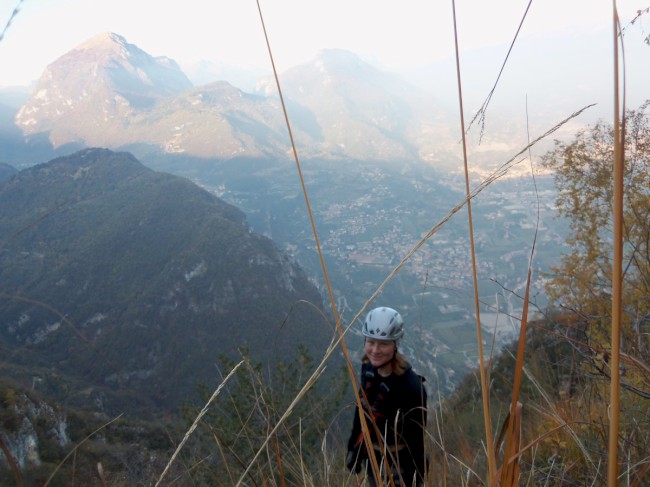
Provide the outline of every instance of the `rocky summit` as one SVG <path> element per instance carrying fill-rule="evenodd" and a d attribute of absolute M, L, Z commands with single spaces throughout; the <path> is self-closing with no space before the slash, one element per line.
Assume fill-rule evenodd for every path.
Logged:
<path fill-rule="evenodd" d="M 153 57 L 115 33 L 102 33 L 92 38 L 59 58 L 48 66 L 38 81 L 29 100 L 21 107 L 16 116 L 16 123 L 27 136 L 46 132 L 54 148 L 70 142 L 88 146 L 109 145 L 122 142 L 128 127 L 128 117 L 138 112 L 152 107 L 158 100 L 190 88 L 192 84 L 174 61 L 165 57 Z"/>

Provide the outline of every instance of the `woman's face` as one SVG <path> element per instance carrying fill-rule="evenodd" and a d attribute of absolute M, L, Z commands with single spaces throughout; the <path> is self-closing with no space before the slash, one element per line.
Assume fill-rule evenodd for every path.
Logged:
<path fill-rule="evenodd" d="M 382 366 L 392 359 L 395 352 L 395 341 L 385 341 L 366 338 L 365 345 L 365 353 L 373 366 L 378 367 Z"/>

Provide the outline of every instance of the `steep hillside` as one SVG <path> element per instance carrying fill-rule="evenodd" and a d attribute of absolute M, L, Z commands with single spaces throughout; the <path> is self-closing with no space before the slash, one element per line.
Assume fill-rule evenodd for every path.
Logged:
<path fill-rule="evenodd" d="M 244 156 L 272 158 L 286 151 L 287 135 L 280 103 L 258 95 L 245 93 L 224 81 L 188 90 L 162 100 L 152 109 L 132 114 L 128 131 L 121 134 L 123 140 L 134 144 L 143 143 L 153 146 L 155 151 L 170 154 L 188 154 L 200 158 L 212 157 L 228 159 Z M 108 142 L 114 146 L 119 138 Z"/>
<path fill-rule="evenodd" d="M 8 164 L 2 163 L 0 161 L 0 181 L 1 181 L 9 177 L 17 172 L 15 168 Z"/>
<path fill-rule="evenodd" d="M 0 341 L 3 374 L 19 378 L 72 403 L 95 402 L 99 408 L 111 409 L 176 406 L 192 398 L 198 384 L 213 386 L 222 376 L 215 364 L 219 355 L 239 356 L 238 347 L 248 347 L 251 355 L 267 363 L 290 356 L 300 342 L 318 354 L 329 342 L 331 331 L 318 312 L 321 297 L 300 269 L 277 250 L 274 243 L 249 231 L 242 213 L 186 180 L 147 169 L 128 153 L 116 153 L 103 149 L 89 149 L 25 170 L 0 184 L 0 233 L 3 237 L 0 259 Z"/>

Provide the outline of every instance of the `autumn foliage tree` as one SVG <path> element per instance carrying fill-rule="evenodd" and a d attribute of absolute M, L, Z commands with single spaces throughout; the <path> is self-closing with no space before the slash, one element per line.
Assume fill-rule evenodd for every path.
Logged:
<path fill-rule="evenodd" d="M 543 165 L 554 171 L 558 194 L 556 203 L 559 211 L 570 223 L 570 232 L 567 239 L 568 249 L 547 282 L 547 292 L 556 314 L 555 330 L 563 333 L 579 357 L 575 369 L 580 385 L 567 403 L 584 430 L 585 451 L 606 451 L 607 424 L 609 420 L 608 395 L 610 368 L 612 302 L 613 204 L 614 132 L 610 125 L 601 122 L 578 133 L 570 143 L 556 142 L 555 148 L 543 157 Z M 650 278 L 650 124 L 648 111 L 650 100 L 635 110 L 627 111 L 625 119 L 624 228 L 621 336 L 621 412 L 619 444 L 627 465 L 622 471 L 635 481 L 630 485 L 642 485 L 650 473 L 650 450 L 646 445 L 650 444 Z"/>
<path fill-rule="evenodd" d="M 614 137 L 612 127 L 604 123 L 600 123 L 578 133 L 573 141 L 568 144 L 557 142 L 555 149 L 544 156 L 543 164 L 554 171 L 558 191 L 557 204 L 560 213 L 569 220 L 571 232 L 567 240 L 570 249 L 554 272 L 547 289 L 552 302 L 574 316 L 574 321 L 584 326 L 585 336 L 596 350 L 604 351 L 608 350 L 611 318 L 612 228 Z M 624 206 L 623 319 L 622 351 L 632 359 L 649 363 L 648 339 L 650 327 L 650 128 L 647 111 L 650 104 L 649 100 L 637 110 L 628 112 L 626 117 Z M 643 384 L 650 393 L 650 382 Z"/>

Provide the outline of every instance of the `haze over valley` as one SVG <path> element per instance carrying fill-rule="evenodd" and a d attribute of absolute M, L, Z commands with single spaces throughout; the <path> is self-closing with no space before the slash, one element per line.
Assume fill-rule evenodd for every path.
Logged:
<path fill-rule="evenodd" d="M 11 97 L 16 126 L 6 123 L 7 161 L 20 169 L 61 154 L 96 146 L 131 152 L 148 167 L 184 176 L 243 211 L 252 230 L 271 239 L 300 264 L 326 299 L 322 272 L 288 142 L 286 125 L 272 79 L 260 80 L 256 93 L 247 93 L 223 80 L 195 87 L 172 59 L 151 56 L 117 34 L 102 32 L 50 64 L 26 101 Z M 324 49 L 314 61 L 291 69 L 282 75 L 283 89 L 319 236 L 343 321 L 351 319 L 389 274 L 428 231 L 463 205 L 464 193 L 459 147 L 450 106 L 396 75 L 372 67 L 349 51 Z M 533 296 L 542 311 L 544 307 L 543 276 L 560 254 L 566 229 L 555 213 L 552 178 L 539 173 L 534 181 L 530 163 L 524 156 L 510 164 L 509 176 L 494 183 L 475 198 L 475 226 L 480 288 L 487 337 L 496 333 L 498 346 L 510 340 L 518 330 L 517 317 L 539 210 L 539 232 L 534 263 Z M 460 378 L 477 364 L 467 213 L 462 207 L 419 249 L 374 301 L 401 309 L 412 328 L 404 347 L 439 379 L 441 389 L 450 392 Z M 477 146 L 474 184 L 526 146 L 516 140 L 489 148 Z M 348 336 L 354 350 L 360 348 L 355 327 Z M 507 138 L 507 126 L 499 137 Z"/>

